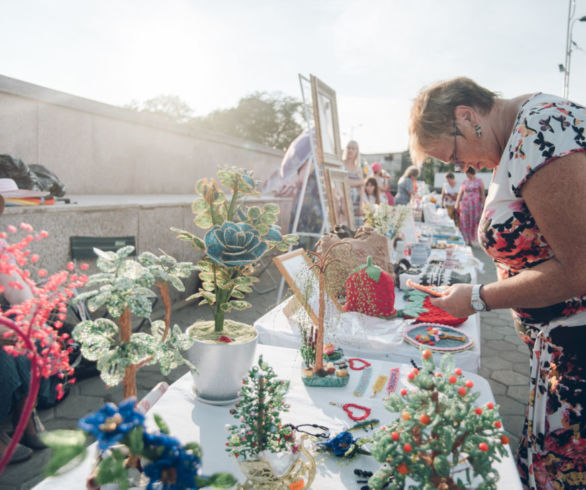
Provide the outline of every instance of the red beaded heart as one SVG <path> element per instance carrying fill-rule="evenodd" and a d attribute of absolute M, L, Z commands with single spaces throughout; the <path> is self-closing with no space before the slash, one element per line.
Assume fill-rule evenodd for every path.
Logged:
<path fill-rule="evenodd" d="M 355 370 L 362 370 L 366 367 L 370 366 L 372 365 L 368 362 L 362 359 L 358 358 L 350 358 L 352 359 L 348 359 L 348 362 L 350 369 Z M 362 364 L 358 368 L 355 364 L 357 362 Z"/>
<path fill-rule="evenodd" d="M 351 420 L 356 421 L 360 421 L 365 419 L 371 414 L 371 409 L 367 407 L 362 406 L 352 403 L 348 403 L 343 405 L 343 409 L 347 414 Z M 351 409 L 353 408 L 359 410 L 363 410 L 364 414 L 360 416 L 355 416 Z"/>

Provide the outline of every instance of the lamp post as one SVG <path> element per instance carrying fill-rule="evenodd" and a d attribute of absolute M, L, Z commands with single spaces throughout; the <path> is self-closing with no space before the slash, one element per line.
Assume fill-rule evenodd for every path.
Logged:
<path fill-rule="evenodd" d="M 586 22 L 586 15 L 576 19 L 573 19 L 575 11 L 575 0 L 569 0 L 568 21 L 567 25 L 566 40 L 565 63 L 559 65 L 560 71 L 564 73 L 564 82 L 563 97 L 568 99 L 569 95 L 570 67 L 571 67 L 571 56 L 573 47 L 578 45 L 572 40 L 572 34 L 574 26 L 577 21 L 582 22 Z"/>

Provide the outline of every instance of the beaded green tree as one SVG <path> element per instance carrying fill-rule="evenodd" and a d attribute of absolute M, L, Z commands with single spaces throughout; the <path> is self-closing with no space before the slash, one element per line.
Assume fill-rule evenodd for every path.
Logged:
<path fill-rule="evenodd" d="M 404 389 L 398 394 L 392 394 L 386 403 L 386 409 L 402 414 L 391 423 L 375 432 L 372 453 L 376 460 L 385 464 L 369 481 L 369 486 L 373 489 L 387 488 L 392 489 L 404 489 L 408 478 L 418 483 L 418 488 L 438 488 L 444 490 L 469 488 L 475 476 L 481 477 L 482 482 L 474 487 L 480 489 L 495 489 L 499 477 L 492 464 L 506 454 L 506 446 L 509 440 L 503 431 L 497 408 L 491 401 L 482 407 L 474 404 L 480 394 L 472 391 L 473 381 L 464 379 L 461 369 L 455 368 L 451 355 L 445 355 L 441 362 L 441 372 L 435 372 L 436 366 L 430 351 L 423 350 L 423 366 L 420 371 L 414 368 L 407 377 L 416 389 L 412 391 Z"/>
<path fill-rule="evenodd" d="M 280 413 L 289 410 L 289 405 L 282 401 L 289 387 L 289 382 L 277 379 L 274 370 L 259 356 L 258 365 L 251 368 L 247 377 L 243 379 L 243 384 L 241 392 L 241 399 L 230 412 L 240 422 L 228 427 L 229 434 L 226 450 L 241 461 L 258 459 L 261 452 L 266 451 L 275 453 L 288 451 L 293 449 L 295 443 L 293 431 L 281 425 Z"/>

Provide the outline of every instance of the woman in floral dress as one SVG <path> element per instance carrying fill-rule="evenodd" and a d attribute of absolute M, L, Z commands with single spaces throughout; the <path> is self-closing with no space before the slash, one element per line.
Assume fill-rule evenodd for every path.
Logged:
<path fill-rule="evenodd" d="M 484 203 L 485 191 L 483 181 L 475 176 L 476 173 L 473 167 L 469 167 L 466 171 L 466 178 L 462 184 L 456 200 L 455 208 L 459 211 L 459 226 L 465 241 L 467 245 L 471 245 L 477 242 L 477 231 Z"/>
<path fill-rule="evenodd" d="M 586 108 L 553 95 L 535 94 L 503 99 L 465 77 L 446 81 L 421 91 L 413 106 L 410 125 L 412 159 L 420 163 L 427 154 L 460 167 L 493 168 L 493 176 L 479 227 L 480 243 L 497 264 L 498 281 L 484 285 L 453 285 L 444 297 L 435 299 L 433 303 L 459 318 L 484 309 L 512 308 L 516 328 L 531 351 L 530 376 L 530 396 L 518 456 L 518 469 L 525 489 L 586 489 L 586 191 Z"/>

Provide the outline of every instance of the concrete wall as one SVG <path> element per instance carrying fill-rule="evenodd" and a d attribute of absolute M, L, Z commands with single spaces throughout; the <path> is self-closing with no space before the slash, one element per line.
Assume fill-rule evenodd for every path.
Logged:
<path fill-rule="evenodd" d="M 190 129 L 153 115 L 132 111 L 49 89 L 0 75 L 0 154 L 10 154 L 28 163 L 39 163 L 51 170 L 66 184 L 68 194 L 187 194 L 192 192 L 196 179 L 213 175 L 219 165 L 244 167 L 254 170 L 256 179 L 265 180 L 280 164 L 283 152 L 241 139 L 207 131 Z"/>

